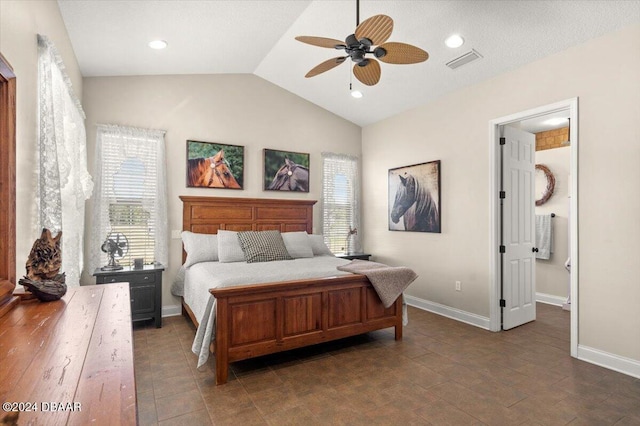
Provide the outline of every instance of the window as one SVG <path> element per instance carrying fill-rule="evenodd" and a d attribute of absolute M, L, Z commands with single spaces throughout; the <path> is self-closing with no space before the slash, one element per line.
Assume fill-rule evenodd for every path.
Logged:
<path fill-rule="evenodd" d="M 359 166 L 357 157 L 341 154 L 323 153 L 323 189 L 322 204 L 323 232 L 325 242 L 333 253 L 343 253 L 349 251 L 360 252 L 359 235 L 351 233 L 354 231 L 359 232 L 359 175 L 358 170 Z"/>
<path fill-rule="evenodd" d="M 103 241 L 110 236 L 121 243 L 126 242 L 127 247 L 122 256 L 115 256 L 121 266 L 132 266 L 134 258 L 142 258 L 145 264 L 160 262 L 166 266 L 168 250 L 166 192 L 164 148 L 164 131 L 139 129 L 116 126 L 99 126 L 97 135 L 96 158 L 97 192 L 94 204 L 94 228 L 96 232 L 92 247 L 97 253 L 92 268 L 107 264 L 108 260 L 105 253 L 99 251 Z"/>

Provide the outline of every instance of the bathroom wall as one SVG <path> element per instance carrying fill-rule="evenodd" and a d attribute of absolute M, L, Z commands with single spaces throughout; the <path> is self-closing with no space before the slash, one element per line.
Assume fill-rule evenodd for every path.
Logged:
<path fill-rule="evenodd" d="M 545 204 L 536 207 L 536 214 L 546 214 L 555 213 L 552 223 L 554 235 L 554 242 L 552 248 L 552 253 L 549 260 L 536 259 L 536 292 L 543 297 L 547 295 L 566 298 L 568 294 L 569 284 L 569 275 L 564 266 L 569 254 L 569 226 L 570 146 L 565 147 L 536 151 L 535 158 L 536 164 L 541 164 L 547 166 L 555 177 L 555 189 L 553 194 Z M 536 192 L 539 193 L 539 185 L 546 185 L 546 180 L 536 178 Z"/>

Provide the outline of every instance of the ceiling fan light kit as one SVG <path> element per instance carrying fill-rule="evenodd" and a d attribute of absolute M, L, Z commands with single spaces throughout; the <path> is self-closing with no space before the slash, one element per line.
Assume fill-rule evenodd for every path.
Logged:
<path fill-rule="evenodd" d="M 391 64 L 413 64 L 426 61 L 429 56 L 427 52 L 415 46 L 409 44 L 396 42 L 386 42 L 393 30 L 393 20 L 387 15 L 375 15 L 359 24 L 359 1 L 357 1 L 356 9 L 357 15 L 357 26 L 354 33 L 346 37 L 344 42 L 334 39 L 310 36 L 301 36 L 295 37 L 298 41 L 320 47 L 331 48 L 337 50 L 344 50 L 345 56 L 336 57 L 323 62 L 310 70 L 304 77 L 309 78 L 325 72 L 343 63 L 349 57 L 354 64 L 352 73 L 360 82 L 368 86 L 373 86 L 379 82 L 381 74 L 379 61 Z"/>

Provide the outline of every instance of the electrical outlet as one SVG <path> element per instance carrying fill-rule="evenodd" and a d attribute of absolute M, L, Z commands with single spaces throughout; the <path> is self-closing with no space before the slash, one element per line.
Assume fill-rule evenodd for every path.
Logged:
<path fill-rule="evenodd" d="M 461 281 L 456 281 L 455 284 L 455 290 L 457 291 L 461 291 Z"/>

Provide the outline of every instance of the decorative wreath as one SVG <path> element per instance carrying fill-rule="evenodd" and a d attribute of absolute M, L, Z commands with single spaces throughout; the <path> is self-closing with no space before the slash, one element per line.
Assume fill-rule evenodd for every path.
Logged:
<path fill-rule="evenodd" d="M 555 187 L 555 178 L 553 174 L 547 166 L 539 164 L 536 164 L 534 169 L 543 171 L 546 177 L 547 185 L 542 195 L 542 197 L 535 202 L 536 206 L 540 206 L 547 202 L 549 198 L 553 195 Z"/>

